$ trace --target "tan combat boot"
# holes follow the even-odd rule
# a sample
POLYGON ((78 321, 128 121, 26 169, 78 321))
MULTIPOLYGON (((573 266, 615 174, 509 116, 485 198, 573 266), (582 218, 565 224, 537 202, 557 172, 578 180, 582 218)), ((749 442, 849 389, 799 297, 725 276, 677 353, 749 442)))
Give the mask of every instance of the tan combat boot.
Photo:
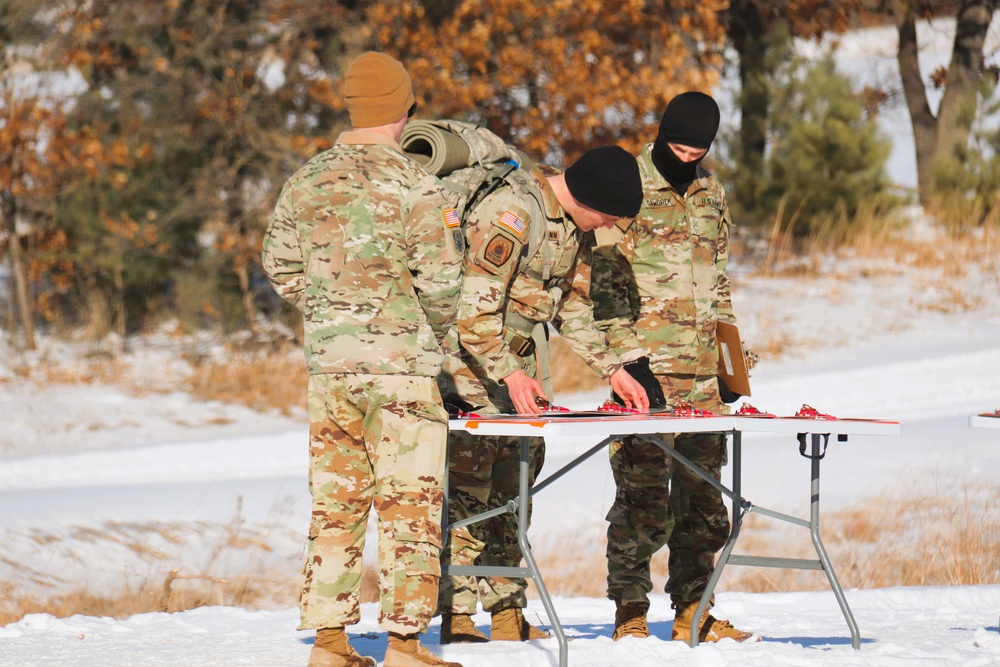
POLYGON ((650 636, 646 618, 649 606, 649 602, 640 602, 622 603, 616 600, 615 628, 612 639, 616 641, 624 637, 629 636, 640 638, 646 638, 650 636))
POLYGON ((429 666, 442 667, 463 667, 460 663, 445 661, 434 654, 421 644, 416 634, 404 635, 390 632, 383 667, 425 667, 429 666))
POLYGON ((440 644, 463 643, 481 643, 488 642, 489 638, 475 627, 471 614, 461 614, 443 613, 440 632, 440 644))
POLYGON ((309 657, 308 667, 375 667, 376 661, 372 658, 359 655, 349 644, 347 634, 343 628, 323 628, 317 630, 314 644, 309 657))
MULTIPOLYGON (((714 618, 706 609, 703 615, 698 637, 700 642, 716 642, 725 638, 731 638, 738 642, 759 641, 761 636, 752 633, 738 630, 728 621, 714 618)), ((676 601, 671 605, 675 610, 675 617, 672 632, 672 639, 690 643, 692 622, 699 601, 684 602, 676 601)))
POLYGON ((492 612, 492 618, 490 639, 494 641, 522 641, 549 638, 549 634, 530 624, 524 617, 521 609, 514 607, 492 612))

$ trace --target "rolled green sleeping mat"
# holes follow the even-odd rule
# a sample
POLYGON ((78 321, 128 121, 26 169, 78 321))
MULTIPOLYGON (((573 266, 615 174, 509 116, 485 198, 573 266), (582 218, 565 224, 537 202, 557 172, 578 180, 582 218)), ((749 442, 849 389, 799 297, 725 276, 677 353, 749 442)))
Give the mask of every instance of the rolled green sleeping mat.
POLYGON ((425 122, 411 121, 404 128, 401 140, 401 146, 404 151, 420 162, 431 172, 437 175, 447 174, 469 164, 470 150, 468 143, 456 134, 440 126, 425 122))

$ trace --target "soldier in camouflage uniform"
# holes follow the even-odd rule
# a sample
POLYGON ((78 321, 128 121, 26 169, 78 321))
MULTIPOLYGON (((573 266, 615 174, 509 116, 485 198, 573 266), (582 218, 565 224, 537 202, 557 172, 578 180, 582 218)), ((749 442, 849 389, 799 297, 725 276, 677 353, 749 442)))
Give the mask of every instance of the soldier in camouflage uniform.
MULTIPOLYGON (((592 149, 563 173, 544 165, 535 168, 520 187, 501 186, 474 208, 467 221, 469 256, 457 322, 461 364, 442 380, 445 401, 484 413, 538 414, 538 399, 548 400, 553 394, 539 382, 539 367, 547 363, 544 326, 551 321, 576 353, 630 405, 645 410, 649 405, 641 386, 622 367, 621 359, 605 345, 601 332, 596 329, 589 294, 593 229, 610 226, 637 213, 642 197, 635 159, 618 146, 592 149), (528 239, 537 232, 542 244, 532 249, 528 239)), ((477 437, 459 431, 449 436, 449 522, 453 522, 504 505, 518 495, 520 439, 509 437, 477 437)), ((492 613, 491 640, 525 640, 548 636, 525 621, 522 610, 526 603, 524 579, 444 577, 441 584, 442 643, 488 641, 470 620, 480 597, 484 609, 492 613)), ((510 513, 452 531, 442 558, 453 565, 482 565, 518 566, 522 556, 517 539, 516 516, 510 513)), ((533 482, 545 456, 541 439, 533 439, 530 450, 529 481, 533 482)))
MULTIPOLYGON (((595 261, 595 306, 611 345, 620 354, 648 353, 650 368, 670 407, 683 403, 717 413, 728 413, 719 391, 727 391, 717 378, 716 322, 735 322, 726 267, 729 255, 729 234, 732 224, 722 184, 699 164, 716 136, 720 117, 717 103, 707 95, 690 91, 672 99, 663 115, 656 141, 646 146, 637 159, 643 180, 644 204, 634 223, 617 238, 601 238, 595 261)), ((713 571, 716 552, 725 544, 731 526, 719 491, 673 460, 659 447, 634 436, 611 445, 611 463, 617 486, 616 497, 608 515, 608 594, 617 604, 614 640, 626 636, 647 637, 648 594, 652 589, 649 560, 665 543, 669 549, 669 579, 666 587, 676 613, 671 638, 689 641, 694 611, 713 571)), ((727 457, 725 433, 661 435, 661 439, 718 479, 727 457)), ((727 636, 741 642, 753 636, 705 613, 699 636, 702 641, 716 641, 727 636)))
POLYGON ((317 628, 309 667, 374 667, 375 659, 358 655, 349 645, 344 627, 360 621, 358 596, 367 521, 373 503, 378 516, 379 624, 390 633, 385 667, 451 666, 426 649, 416 635, 425 631, 436 607, 440 571, 441 521, 448 421, 435 380, 443 361, 441 343, 453 322, 461 285, 464 243, 460 230, 443 217, 446 203, 440 181, 403 153, 398 144, 405 122, 415 107, 410 77, 401 63, 382 53, 368 52, 353 60, 346 75, 345 92, 353 129, 338 136, 335 146, 308 161, 284 185, 264 239, 263 266, 277 292, 302 311, 309 382, 311 524, 300 604, 300 629, 317 628))

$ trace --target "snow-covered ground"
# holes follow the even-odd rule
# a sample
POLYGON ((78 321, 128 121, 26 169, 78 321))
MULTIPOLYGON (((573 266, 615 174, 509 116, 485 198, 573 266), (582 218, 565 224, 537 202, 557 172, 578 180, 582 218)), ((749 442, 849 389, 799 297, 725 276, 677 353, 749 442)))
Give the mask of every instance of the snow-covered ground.
MULTIPOLYGON (((831 594, 818 592, 757 595, 730 593, 720 596, 717 609, 743 627, 751 624, 766 636, 763 642, 746 645, 729 640, 692 649, 682 642, 668 641, 672 612, 662 597, 654 600, 648 617, 653 637, 612 642, 614 606, 609 600, 559 598, 555 603, 570 640, 568 662, 573 667, 653 667, 665 664, 692 667, 775 667, 779 666, 826 667, 942 667, 946 666, 989 667, 1000 663, 1000 641, 996 613, 1000 606, 1000 585, 957 588, 894 588, 847 593, 862 632, 862 649, 854 650, 845 636, 846 627, 831 594)), ((7 667, 70 665, 77 667, 131 665, 156 666, 253 666, 305 665, 313 633, 296 633, 296 611, 250 612, 232 607, 208 607, 177 614, 142 614, 125 621, 88 617, 60 619, 38 614, 0 630, 0 665, 7 667)), ((469 667, 549 667, 558 664, 556 640, 438 646, 436 623, 424 638, 433 652, 469 667)), ((387 639, 374 625, 375 604, 362 605, 363 622, 352 628, 352 643, 359 652, 382 661, 387 639)), ((475 619, 481 629, 489 626, 489 616, 480 612, 475 619)), ((530 603, 528 616, 543 615, 540 603, 530 603)))
MULTIPOLYGON (((220 577, 239 572, 286 573, 274 597, 292 600, 308 515, 305 421, 192 399, 184 393, 133 397, 106 386, 38 386, 7 372, 0 384, 0 533, 3 545, 0 580, 14 583, 17 592, 59 593, 83 585, 98 592, 163 582, 169 571, 220 577), (265 541, 266 550, 245 545, 265 541)), ((753 405, 786 416, 805 403, 837 416, 894 418, 903 422, 902 436, 857 436, 833 446, 823 465, 824 513, 863 506, 878 494, 925 491, 961 502, 969 487, 995 491, 1000 459, 1000 430, 969 427, 968 416, 1000 408, 1000 278, 988 268, 946 278, 932 270, 899 266, 864 269, 840 262, 816 277, 762 278, 734 266, 736 307, 748 346, 761 348, 780 334, 782 352, 753 371, 753 405), (947 300, 955 291, 976 296, 976 308, 965 310, 947 300)), ((555 595, 558 613, 571 636, 570 665, 659 664, 665 660, 692 665, 1000 665, 1000 585, 985 586, 848 590, 863 640, 861 652, 851 649, 847 627, 830 591, 754 594, 720 590, 717 612, 765 636, 760 644, 688 647, 667 640, 672 613, 664 596, 656 596, 650 618, 655 639, 611 643, 612 605, 608 600, 555 595)), ((181 613, 146 613, 124 620, 34 614, 0 629, 0 665, 303 665, 313 633, 296 631, 296 611, 285 603, 270 612, 214 606, 181 613)), ((540 550, 573 544, 577 562, 603 558, 599 540, 614 487, 605 456, 599 453, 537 496, 531 542, 540 550)), ((745 435, 744 495, 756 504, 802 516, 809 493, 806 463, 788 435, 745 435)), ((434 626, 427 639, 437 652, 468 665, 557 665, 554 639, 514 646, 437 647, 434 626)), ((551 471, 576 457, 593 440, 564 438, 549 441, 546 468, 551 471)), ((385 643, 368 604, 355 645, 381 658, 385 643)), ((602 392, 556 398, 570 407, 594 407, 604 399, 602 392)), ((545 625, 544 610, 533 600, 529 615, 545 625)), ((168 366, 151 348, 143 364, 168 366)))
MULTIPOLYGON (((133 396, 103 385, 39 386, 11 372, 22 360, 0 341, 0 595, 55 595, 83 588, 100 594, 161 584, 170 573, 219 578, 249 572, 274 581, 274 600, 293 600, 309 512, 306 484, 306 423, 301 419, 193 399, 182 392, 133 396)), ((992 257, 964 271, 879 261, 833 260, 814 276, 762 278, 733 259, 734 299, 743 337, 751 349, 773 350, 753 373, 753 406, 786 416, 805 403, 837 416, 896 418, 904 425, 901 437, 852 437, 848 443, 833 443, 823 465, 823 513, 870 507, 871 498, 928 494, 963 504, 970 488, 996 494, 1000 454, 1000 429, 971 428, 968 416, 1000 407, 1000 261, 993 244, 992 257)), ((987 586, 851 589, 846 593, 862 635, 862 649, 855 651, 834 596, 828 591, 756 594, 719 589, 717 614, 763 635, 762 643, 704 645, 693 650, 669 639, 672 612, 664 595, 654 596, 649 618, 654 638, 611 642, 613 604, 606 599, 570 597, 551 587, 559 617, 571 638, 569 663, 578 666, 678 664, 701 667, 799 665, 895 667, 899 666, 1000 665, 1000 578, 998 573, 987 586)), ((198 667, 304 665, 314 635, 296 631, 297 612, 287 601, 262 612, 216 605, 179 613, 148 613, 122 619, 34 614, 0 629, 0 667, 170 665, 198 667)), ((531 539, 538 551, 570 544, 578 562, 597 561, 614 484, 605 457, 599 453, 536 497, 531 539)), ((744 440, 744 495, 756 504, 801 516, 809 494, 806 463, 789 436, 747 436, 744 440)), ((556 641, 440 647, 435 623, 425 639, 434 651, 469 667, 538 667, 558 664, 556 641)), ((839 59, 847 71, 868 73, 874 86, 891 77, 894 31, 876 28, 843 39, 839 59)), ((915 182, 906 110, 898 108, 879 117, 896 144, 889 166, 894 181, 905 186, 915 182)), ((361 624, 350 629, 359 651, 382 660, 387 637, 375 625, 376 608, 367 603, 361 624)), ((921 26, 925 74, 950 56, 950 34, 947 25, 921 26)), ((162 378, 173 366, 157 345, 135 346, 132 372, 162 378)), ((554 439, 548 443, 546 471, 556 470, 589 446, 588 439, 554 439)), ((599 393, 556 397, 564 405, 591 409, 605 398, 599 393)), ((62 361, 67 348, 44 339, 42 356, 62 361)), ((548 624, 542 606, 533 599, 527 614, 535 623, 548 624)), ((986 517, 985 533, 1000 532, 1000 517, 986 517)), ((488 628, 488 616, 479 614, 477 624, 488 628)))

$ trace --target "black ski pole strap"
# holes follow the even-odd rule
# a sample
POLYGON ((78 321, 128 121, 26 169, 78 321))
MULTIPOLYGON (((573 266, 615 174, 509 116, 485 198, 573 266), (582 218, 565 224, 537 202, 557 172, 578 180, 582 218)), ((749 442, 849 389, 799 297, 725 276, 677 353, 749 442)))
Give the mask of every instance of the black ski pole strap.
POLYGON ((829 434, 821 434, 823 439, 822 449, 819 454, 815 455, 806 453, 807 445, 807 436, 811 434, 803 433, 798 433, 797 437, 799 444, 799 452, 801 456, 810 459, 822 459, 825 457, 829 440, 829 434))

